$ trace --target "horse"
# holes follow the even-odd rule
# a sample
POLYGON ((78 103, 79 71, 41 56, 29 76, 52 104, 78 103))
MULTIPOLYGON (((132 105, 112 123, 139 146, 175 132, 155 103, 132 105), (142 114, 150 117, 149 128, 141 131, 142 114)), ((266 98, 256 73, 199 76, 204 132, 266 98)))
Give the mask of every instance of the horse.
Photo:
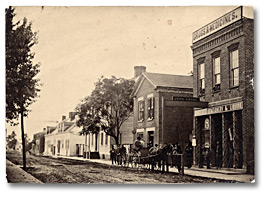
POLYGON ((169 165, 168 156, 171 152, 171 145, 165 144, 162 147, 155 150, 149 150, 149 165, 150 163, 152 167, 152 171, 154 171, 154 166, 155 168, 157 163, 158 169, 162 170, 162 172, 165 172, 165 164, 166 166, 166 171, 169 172, 169 165))

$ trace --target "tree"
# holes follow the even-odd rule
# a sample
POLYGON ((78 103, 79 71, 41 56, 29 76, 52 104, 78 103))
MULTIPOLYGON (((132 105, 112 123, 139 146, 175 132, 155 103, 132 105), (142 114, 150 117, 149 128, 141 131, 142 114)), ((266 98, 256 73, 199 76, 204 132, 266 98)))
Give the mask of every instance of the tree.
POLYGON ((134 86, 134 80, 127 80, 123 78, 117 78, 113 76, 111 78, 107 78, 101 77, 95 85, 95 89, 93 91, 91 95, 94 105, 96 112, 100 118, 99 122, 102 130, 108 135, 115 139, 116 144, 119 144, 120 128, 124 122, 128 119, 133 110, 133 100, 130 95, 133 90, 134 86))
POLYGON ((22 135, 23 157, 23 168, 26 169, 26 161, 24 132, 24 117, 27 117, 29 112, 29 107, 35 100, 38 96, 39 88, 40 84, 39 83, 40 80, 36 77, 39 72, 40 64, 34 64, 32 60, 34 59, 35 54, 31 52, 31 48, 37 43, 37 33, 32 31, 32 22, 28 23, 27 19, 24 17, 22 24, 20 21, 13 24, 13 20, 15 15, 14 8, 10 7, 5 11, 6 17, 6 121, 12 125, 18 125, 18 120, 20 117, 21 131, 22 135))
POLYGON ((17 143, 16 134, 13 130, 12 133, 6 137, 7 146, 11 149, 15 149, 16 143, 17 143))
POLYGON ((134 80, 127 80, 123 78, 117 78, 113 76, 111 78, 107 78, 101 77, 95 84, 95 88, 89 97, 85 98, 85 101, 79 106, 81 110, 77 108, 79 117, 78 124, 82 126, 86 131, 91 132, 93 131, 98 132, 100 128, 108 135, 114 138, 117 145, 118 143, 119 145, 120 129, 122 125, 128 118, 133 110, 133 100, 130 95, 134 87, 134 80))

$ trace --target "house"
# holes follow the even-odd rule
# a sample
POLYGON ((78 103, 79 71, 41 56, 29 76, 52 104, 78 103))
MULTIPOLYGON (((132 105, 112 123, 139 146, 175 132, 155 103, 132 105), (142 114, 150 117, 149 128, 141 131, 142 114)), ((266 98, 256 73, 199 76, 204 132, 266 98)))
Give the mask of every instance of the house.
POLYGON ((145 147, 150 147, 156 144, 161 145, 171 143, 173 144, 177 142, 184 147, 192 137, 193 121, 193 107, 189 105, 189 101, 193 101, 193 77, 189 76, 165 74, 142 72, 142 73, 136 83, 132 94, 134 103, 133 140, 135 140, 137 136, 141 137, 145 142, 145 147))
POLYGON ((83 156, 84 149, 85 143, 85 136, 81 135, 80 134, 80 128, 76 126, 75 112, 70 112, 68 118, 65 117, 67 116, 62 116, 62 121, 58 123, 58 125, 54 128, 51 127, 47 128, 45 138, 45 148, 44 155, 55 156, 53 155, 60 156, 83 156))
POLYGON ((211 157, 210 161, 212 166, 220 166, 224 168, 233 168, 246 169, 247 173, 254 174, 254 90, 253 86, 254 70, 254 20, 243 16, 243 7, 239 7, 206 25, 193 33, 193 42, 192 46, 193 56, 193 66, 194 98, 198 97, 201 102, 207 102, 207 107, 200 109, 194 110, 194 131, 193 136, 196 143, 194 154, 194 164, 204 167, 204 154, 206 150, 209 150, 211 157))
POLYGON ((111 143, 112 138, 105 133, 105 132, 101 130, 97 133, 91 133, 85 136, 85 158, 96 159, 110 159, 110 154, 109 152, 111 148, 111 143))
POLYGON ((16 143, 14 148, 17 152, 22 153, 22 140, 16 140, 16 143))
POLYGON ((37 155, 43 155, 44 150, 45 148, 44 143, 45 145, 45 137, 44 137, 46 133, 46 127, 45 129, 44 127, 43 132, 40 132, 33 135, 33 142, 32 146, 31 153, 37 155))

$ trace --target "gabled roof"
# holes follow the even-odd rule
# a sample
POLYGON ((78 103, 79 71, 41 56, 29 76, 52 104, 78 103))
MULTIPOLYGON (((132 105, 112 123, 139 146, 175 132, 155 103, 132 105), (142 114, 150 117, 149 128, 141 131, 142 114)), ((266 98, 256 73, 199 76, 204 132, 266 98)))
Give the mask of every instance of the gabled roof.
POLYGON ((132 96, 136 95, 142 84, 145 79, 147 80, 156 88, 160 87, 169 88, 193 88, 193 77, 191 76, 178 75, 168 74, 153 73, 143 72, 139 79, 138 80, 135 85, 135 87, 132 93, 132 96))

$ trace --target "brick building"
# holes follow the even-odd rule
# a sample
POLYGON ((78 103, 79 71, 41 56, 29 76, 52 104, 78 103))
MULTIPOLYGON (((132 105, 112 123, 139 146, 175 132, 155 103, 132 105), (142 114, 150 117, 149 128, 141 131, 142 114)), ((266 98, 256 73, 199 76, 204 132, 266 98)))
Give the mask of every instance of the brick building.
POLYGON ((154 144, 158 144, 161 145, 166 143, 170 143, 174 144, 176 142, 184 146, 188 141, 192 134, 193 108, 188 106, 188 102, 183 100, 193 99, 193 76, 187 76, 163 74, 143 72, 136 83, 132 94, 134 101, 134 121, 133 125, 134 129, 134 141, 138 135, 145 141, 145 147, 149 147, 154 144))
POLYGON ((247 173, 254 173, 254 90, 253 86, 254 70, 254 54, 253 19, 243 17, 243 8, 239 7, 234 10, 217 19, 203 27, 193 33, 193 42, 192 46, 193 56, 193 86, 194 97, 198 97, 201 101, 208 102, 208 107, 201 109, 195 109, 194 114, 194 138, 196 142, 194 163, 201 166, 205 165, 204 156, 205 152, 209 150, 211 166, 215 166, 219 165, 225 168, 241 168, 246 169, 247 173))

